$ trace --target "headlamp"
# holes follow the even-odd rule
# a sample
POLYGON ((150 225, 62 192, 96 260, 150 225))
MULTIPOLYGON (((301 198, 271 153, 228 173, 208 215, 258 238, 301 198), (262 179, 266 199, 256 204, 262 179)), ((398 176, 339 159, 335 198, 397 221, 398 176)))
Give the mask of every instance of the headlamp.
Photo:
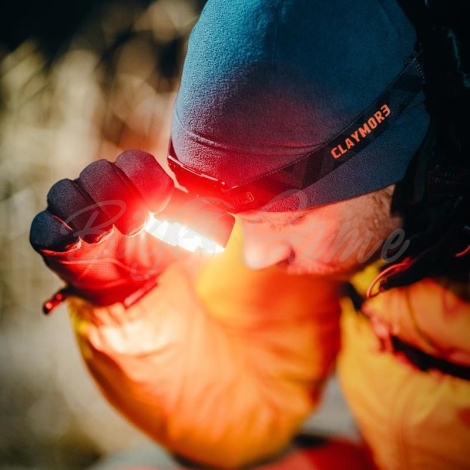
POLYGON ((144 229, 148 233, 168 244, 174 246, 178 246, 191 252, 199 251, 210 254, 215 254, 223 252, 231 234, 235 221, 235 217, 228 212, 228 208, 220 199, 205 197, 195 197, 175 188, 167 206, 156 215, 149 213, 144 229))
POLYGON ((290 181, 286 181, 283 175, 286 169, 282 168, 265 176, 260 177, 255 180, 236 186, 231 186, 225 182, 187 167, 180 162, 174 150, 172 142, 170 142, 168 161, 168 165, 175 175, 179 183, 186 188, 192 194, 203 197, 209 197, 224 203, 227 208, 230 212, 235 213, 259 208, 270 202, 281 194, 294 189, 302 189, 308 185, 310 181, 304 182, 293 182, 291 174, 290 181))

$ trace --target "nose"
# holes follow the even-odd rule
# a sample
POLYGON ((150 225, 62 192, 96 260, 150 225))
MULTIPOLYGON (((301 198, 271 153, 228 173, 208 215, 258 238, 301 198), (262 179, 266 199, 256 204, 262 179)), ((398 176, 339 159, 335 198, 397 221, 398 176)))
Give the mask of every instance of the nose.
POLYGON ((289 259, 292 251, 290 244, 283 240, 271 240, 258 236, 259 237, 248 236, 244 241, 244 247, 243 251, 244 255, 244 261, 247 267, 257 270, 267 268, 289 259))

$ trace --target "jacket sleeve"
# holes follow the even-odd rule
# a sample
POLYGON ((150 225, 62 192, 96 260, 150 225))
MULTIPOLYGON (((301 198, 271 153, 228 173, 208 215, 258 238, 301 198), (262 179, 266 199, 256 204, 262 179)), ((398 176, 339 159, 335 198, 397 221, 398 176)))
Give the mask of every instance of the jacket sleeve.
POLYGON ((234 236, 224 254, 205 263, 194 272, 184 264, 174 264, 160 278, 156 288, 126 311, 119 303, 102 309, 79 299, 70 300, 71 317, 81 351, 88 368, 105 397, 132 422, 172 452, 206 465, 233 468, 272 456, 283 449, 318 402, 322 388, 332 368, 339 345, 339 309, 336 286, 312 277, 288 276, 278 268, 257 272, 249 271, 241 262, 240 236, 234 236))

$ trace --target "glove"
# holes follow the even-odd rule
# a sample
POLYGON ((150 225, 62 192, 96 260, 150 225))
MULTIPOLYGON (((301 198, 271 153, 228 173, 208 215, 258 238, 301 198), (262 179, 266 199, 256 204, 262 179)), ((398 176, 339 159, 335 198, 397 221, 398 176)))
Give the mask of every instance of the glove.
POLYGON ((43 258, 47 266, 68 284, 44 305, 44 312, 48 313, 59 303, 72 294, 86 299, 101 307, 118 302, 130 305, 155 286, 159 274, 180 255, 171 247, 145 232, 143 228, 149 212, 158 213, 166 206, 174 190, 173 181, 150 154, 137 150, 130 150, 121 154, 114 164, 106 160, 99 160, 88 165, 76 180, 64 179, 53 185, 47 196, 48 207, 33 219, 30 234, 30 243, 43 258))

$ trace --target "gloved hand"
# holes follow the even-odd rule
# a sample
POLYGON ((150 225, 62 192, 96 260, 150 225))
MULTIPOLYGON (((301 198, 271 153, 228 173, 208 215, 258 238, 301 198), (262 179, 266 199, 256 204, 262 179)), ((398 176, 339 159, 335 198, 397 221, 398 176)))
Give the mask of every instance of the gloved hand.
POLYGON ((130 150, 121 154, 114 163, 104 160, 93 162, 84 169, 76 180, 64 179, 53 185, 47 196, 48 208, 36 216, 32 223, 30 234, 30 241, 33 247, 43 258, 47 266, 68 284, 59 292, 43 306, 46 314, 68 295, 77 295, 101 306, 121 302, 128 306, 155 286, 158 275, 178 256, 174 249, 145 232, 143 228, 149 212, 158 213, 166 206, 173 192, 174 183, 150 154, 137 150, 130 150))

